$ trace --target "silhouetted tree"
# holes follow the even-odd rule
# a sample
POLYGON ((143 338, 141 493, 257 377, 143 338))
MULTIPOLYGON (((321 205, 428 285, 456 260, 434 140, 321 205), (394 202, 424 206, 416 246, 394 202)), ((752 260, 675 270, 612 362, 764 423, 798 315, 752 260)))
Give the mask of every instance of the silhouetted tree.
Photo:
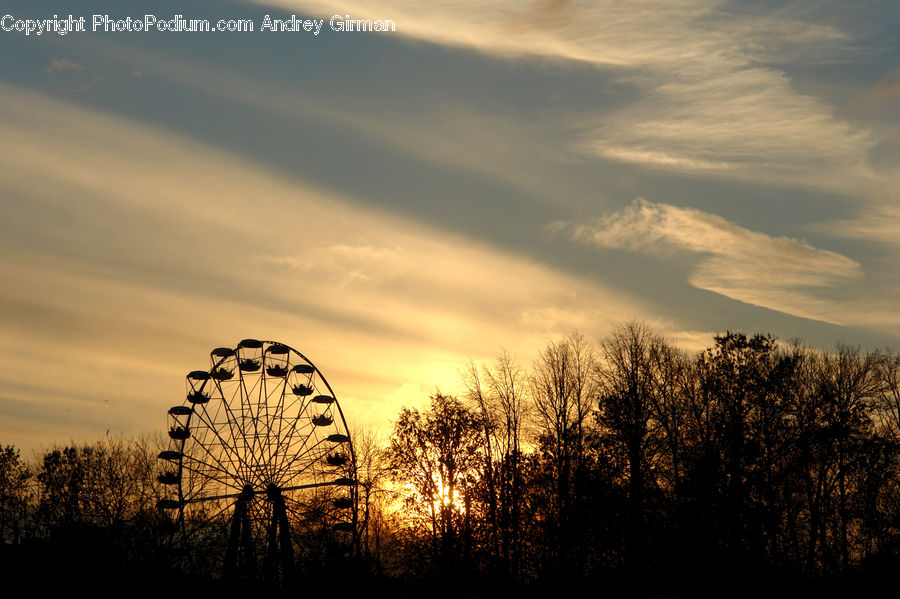
POLYGON ((469 398, 480 414, 484 429, 484 461, 480 483, 487 510, 486 518, 487 544, 493 558, 499 561, 506 576, 519 577, 523 549, 522 520, 525 498, 523 471, 522 439, 530 405, 527 394, 527 382, 525 374, 506 352, 502 352, 493 366, 482 366, 481 371, 471 363, 464 377, 469 398))
POLYGON ((396 560, 392 550, 395 543, 395 530, 397 526, 391 507, 397 497, 398 492, 387 484, 392 474, 388 458, 377 433, 372 429, 356 429, 352 434, 359 486, 359 511, 361 546, 362 554, 372 565, 376 575, 383 575, 396 560))
POLYGON ((574 332, 559 342, 551 342, 540 353, 534 364, 529 381, 534 409, 538 416, 539 442, 552 466, 551 475, 555 490, 550 520, 552 528, 549 532, 555 537, 555 562, 564 571, 576 570, 583 555, 572 551, 584 532, 577 522, 584 507, 578 484, 585 479, 588 416, 592 411, 595 394, 593 374, 596 360, 595 352, 582 335, 574 332))
MULTIPOLYGON (((595 371, 599 390, 599 399, 596 417, 602 433, 608 440, 608 447, 622 459, 626 474, 628 494, 628 513, 625 542, 626 564, 633 574, 638 574, 645 567, 646 533, 645 496, 649 488, 656 486, 655 469, 663 450, 666 427, 654 418, 664 413, 664 407, 673 403, 672 397, 667 397, 675 392, 677 363, 674 354, 662 338, 652 333, 643 323, 631 322, 617 328, 601 344, 601 358, 595 371)), ((670 414, 666 423, 675 432, 674 423, 670 414)))
POLYGON ((874 362, 871 355, 862 355, 857 348, 840 345, 835 352, 824 356, 820 390, 823 398, 824 418, 832 450, 837 508, 834 536, 837 540, 837 551, 842 569, 849 565, 853 551, 851 529, 854 516, 853 497, 855 490, 852 483, 855 474, 862 468, 865 461, 860 460, 867 442, 873 435, 873 422, 874 396, 877 390, 877 380, 874 376, 874 362))
POLYGON ((431 397, 431 409, 423 413, 415 409, 404 408, 395 424, 389 451, 389 458, 396 481, 411 485, 415 493, 407 498, 407 509, 425 517, 432 546, 432 555, 437 559, 439 568, 446 573, 458 570, 460 553, 464 564, 469 553, 471 540, 471 489, 478 477, 478 468, 482 465, 483 427, 479 417, 454 397, 438 393, 431 397))
POLYGON ((12 446, 8 445, 0 449, 0 543, 9 542, 15 544, 20 543, 25 533, 26 521, 29 515, 29 504, 31 497, 28 485, 32 473, 21 458, 19 450, 12 446))
POLYGON ((895 440, 900 441, 900 354, 892 351, 876 352, 872 357, 877 395, 876 409, 879 421, 885 434, 892 436, 895 440))
POLYGON ((711 559, 725 559, 734 567, 747 568, 766 560, 767 556, 777 552, 780 533, 778 516, 781 504, 779 476, 785 471, 784 457, 788 418, 782 392, 784 381, 791 379, 790 364, 779 352, 774 337, 760 335, 748 336, 740 333, 729 333, 714 337, 715 345, 697 357, 695 372, 683 385, 688 417, 687 452, 690 461, 688 474, 690 487, 685 498, 689 503, 701 553, 711 559))
POLYGON ((41 467, 37 474, 37 479, 40 484, 39 516, 43 525, 48 528, 80 522, 82 511, 82 490, 84 483, 84 465, 81 459, 79 448, 70 446, 60 449, 54 449, 43 456, 41 467))

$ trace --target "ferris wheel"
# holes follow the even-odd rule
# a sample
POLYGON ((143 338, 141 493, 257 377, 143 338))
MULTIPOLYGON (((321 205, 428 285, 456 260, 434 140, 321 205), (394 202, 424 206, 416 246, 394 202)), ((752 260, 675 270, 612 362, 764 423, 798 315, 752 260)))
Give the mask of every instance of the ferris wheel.
POLYGON ((309 359, 296 350, 280 342, 244 339, 234 348, 220 347, 211 351, 211 368, 192 371, 186 377, 186 401, 168 410, 170 447, 158 455, 164 470, 158 477, 168 495, 157 504, 172 516, 187 554, 214 572, 220 569, 226 576, 279 582, 290 578, 303 554, 327 550, 350 551, 357 540, 357 478, 353 447, 344 416, 330 385, 309 359))

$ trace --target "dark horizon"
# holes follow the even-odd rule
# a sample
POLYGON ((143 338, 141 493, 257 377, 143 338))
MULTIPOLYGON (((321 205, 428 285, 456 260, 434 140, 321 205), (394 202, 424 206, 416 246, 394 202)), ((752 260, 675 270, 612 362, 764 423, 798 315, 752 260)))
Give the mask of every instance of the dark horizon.
POLYGON ((862 351, 844 344, 827 353, 762 334, 724 333, 705 351, 687 355, 637 320, 616 327, 595 344, 577 332, 548 343, 529 367, 506 354, 461 373, 464 395, 432 393, 429 408, 402 407, 387 438, 354 424, 353 413, 341 410, 314 365, 284 345, 248 339, 213 352, 218 361, 207 370, 189 373, 187 400, 169 410, 168 441, 109 436, 93 444, 57 446, 31 461, 7 444, 0 454, 0 532, 5 562, 30 571, 51 555, 66 555, 65 573, 112 560, 121 576, 142 578, 155 587, 160 576, 201 591, 222 584, 287 593, 295 589, 327 588, 339 578, 349 589, 379 588, 402 594, 437 584, 445 591, 487 596, 502 588, 528 594, 587 589, 605 596, 830 595, 865 592, 889 581, 900 559, 900 354, 862 351))
POLYGON ((193 365, 204 366, 209 348, 249 337, 280 340, 300 349, 341 384, 340 399, 365 424, 387 433, 400 405, 424 407, 435 387, 454 394, 466 361, 490 362, 502 347, 528 364, 548 341, 576 330, 596 340, 627 319, 640 319, 687 351, 706 348, 717 331, 765 332, 828 349, 842 339, 869 349, 900 347, 897 190, 900 5, 882 0, 847 9, 840 1, 788 0, 753 4, 732 0, 593 2, 488 0, 473 3, 352 0, 102 0, 76 6, 64 0, 8 0, 0 17, 0 158, 0 278, 1 437, 29 452, 49 439, 95 439, 108 430, 136 436, 153 431, 193 365), (208 22, 219 31, 92 31, 93 18, 208 22), (333 17, 394 22, 394 31, 334 31, 327 23, 333 17), (71 16, 85 21, 85 31, 27 31, 27 23, 71 16), (319 31, 263 31, 268 19, 322 21, 319 31), (253 23, 254 31, 228 31, 231 21, 253 23))

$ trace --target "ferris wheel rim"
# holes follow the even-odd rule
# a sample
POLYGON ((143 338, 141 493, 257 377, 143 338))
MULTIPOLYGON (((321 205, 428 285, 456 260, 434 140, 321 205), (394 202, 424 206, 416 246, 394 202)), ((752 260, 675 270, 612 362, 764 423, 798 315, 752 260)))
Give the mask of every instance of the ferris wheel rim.
MULTIPOLYGON (((243 521, 274 522, 279 509, 285 514, 280 522, 301 522, 306 516, 305 509, 316 511, 301 493, 313 490, 348 487, 349 498, 329 500, 337 507, 353 506, 350 517, 340 516, 341 510, 329 515, 336 530, 356 529, 357 475, 356 456, 345 414, 332 387, 322 372, 305 354, 282 342, 267 340, 244 339, 234 348, 220 347, 210 352, 211 368, 192 371, 186 377, 188 392, 183 405, 170 408, 169 415, 183 430, 173 427, 169 433, 177 450, 163 451, 159 457, 177 466, 177 500, 162 500, 168 510, 177 507, 178 519, 184 532, 188 512, 196 511, 208 523, 236 519, 238 510, 243 521), (191 485, 208 486, 221 491, 211 494, 200 494, 191 485), (266 363, 270 354, 284 357, 273 366, 266 363), (253 433, 251 440, 245 407, 252 417, 253 433), (244 348, 255 351, 252 358, 242 358, 244 348), (304 381, 289 391, 289 380, 304 381), (319 428, 334 431, 329 435, 319 434, 319 428), (238 422, 236 402, 240 403, 241 414, 238 422), (268 389, 268 380, 275 380, 273 390, 268 389), (323 406, 320 416, 309 416, 323 406), (203 439, 193 436, 195 428, 203 439), (291 372, 286 368, 296 359, 291 372), (292 415, 285 419, 286 410, 292 415)), ((323 492, 318 500, 331 496, 323 492)), ((251 533, 259 537, 262 529, 251 533)))

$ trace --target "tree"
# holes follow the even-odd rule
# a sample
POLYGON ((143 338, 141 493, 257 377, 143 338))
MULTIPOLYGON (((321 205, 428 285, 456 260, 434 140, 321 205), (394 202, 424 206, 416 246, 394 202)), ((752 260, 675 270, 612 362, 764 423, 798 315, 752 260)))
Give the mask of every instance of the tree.
POLYGON ((158 453, 154 443, 145 439, 127 440, 121 437, 108 435, 98 441, 81 449, 81 458, 84 469, 84 485, 81 493, 84 512, 90 515, 91 520, 96 524, 113 529, 119 529, 126 523, 130 523, 157 511, 155 507, 160 495, 156 477, 159 460, 155 457, 158 453))
POLYGON ((431 409, 423 413, 415 409, 403 408, 394 427, 388 456, 397 482, 411 486, 412 492, 407 498, 407 509, 424 519, 438 568, 446 573, 457 570, 460 552, 465 562, 471 548, 471 488, 479 477, 478 467, 483 463, 483 424, 477 414, 470 410, 455 397, 437 392, 431 398, 431 409))
POLYGON ((62 449, 54 449, 43 456, 41 468, 37 474, 37 479, 40 484, 39 516, 42 523, 48 530, 61 525, 69 525, 81 522, 83 502, 82 491, 84 484, 84 466, 79 448, 70 446, 62 449))
POLYGON ((89 523, 111 529, 120 529, 127 523, 133 523, 141 519, 153 519, 157 511, 155 507, 161 493, 156 480, 158 443, 145 439, 129 440, 109 435, 94 443, 53 449, 44 455, 37 473, 40 490, 39 512, 46 527, 80 523, 89 523))
POLYGON ((661 337, 653 334, 644 323, 630 322, 619 327, 601 343, 601 358, 595 371, 599 392, 597 420, 614 453, 622 457, 626 465, 628 496, 628 514, 625 543, 626 566, 635 574, 641 571, 645 564, 646 538, 645 516, 646 490, 654 484, 653 469, 663 448, 666 424, 674 431, 676 424, 669 419, 663 424, 655 418, 666 412, 677 384, 676 371, 678 363, 673 351, 661 337))
POLYGON ((853 508, 854 487, 852 483, 856 472, 864 468, 865 443, 873 437, 873 423, 872 418, 878 386, 878 382, 875 376, 873 355, 861 355, 858 348, 839 345, 834 353, 825 356, 822 373, 820 391, 824 399, 824 423, 829 433, 836 477, 837 507, 837 548, 841 568, 847 568, 851 558, 851 521, 854 517, 853 508))
POLYGON ((539 441, 552 465, 552 476, 555 489, 552 521, 555 528, 558 565, 566 571, 578 566, 573 562, 582 556, 572 553, 582 532, 575 524, 583 507, 579 491, 586 474, 587 419, 591 412, 595 394, 593 372, 596 359, 594 350, 580 333, 572 333, 559 342, 550 342, 535 361, 529 381, 532 399, 540 427, 539 441))
POLYGON ((23 528, 26 520, 30 496, 27 487, 28 482, 31 477, 31 472, 21 459, 19 451, 14 446, 9 445, 0 449, 0 543, 10 542, 17 544, 21 541, 24 532, 23 528))
POLYGON ((376 574, 380 575, 385 571, 386 561, 390 561, 389 550, 392 545, 390 537, 393 531, 392 512, 390 506, 397 493, 387 485, 391 470, 380 437, 373 428, 354 429, 352 434, 359 487, 359 509, 361 548, 363 555, 372 563, 376 574))
POLYGON ((878 401, 877 408, 883 429, 900 443, 900 354, 892 351, 877 352, 873 357, 878 401))
POLYGON ((481 487, 487 508, 487 533, 490 551, 500 562, 508 575, 516 578, 519 574, 523 548, 522 529, 522 514, 524 498, 523 461, 521 446, 522 432, 529 407, 525 374, 505 350, 498 357, 493 366, 482 366, 480 371, 472 362, 464 376, 469 398, 479 412, 484 429, 483 437, 484 445, 481 487))

